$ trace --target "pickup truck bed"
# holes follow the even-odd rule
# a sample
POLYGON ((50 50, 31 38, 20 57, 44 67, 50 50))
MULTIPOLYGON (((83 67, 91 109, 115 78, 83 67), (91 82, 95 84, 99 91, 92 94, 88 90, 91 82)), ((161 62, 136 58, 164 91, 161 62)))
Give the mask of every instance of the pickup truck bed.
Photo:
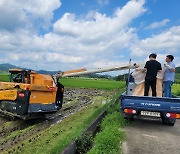
POLYGON ((122 94, 121 99, 121 110, 125 118, 133 120, 134 116, 153 117, 160 118, 162 119, 162 123, 165 124, 173 126, 175 123, 177 118, 180 118, 180 98, 172 98, 158 97, 140 96, 126 95, 126 92, 122 94))

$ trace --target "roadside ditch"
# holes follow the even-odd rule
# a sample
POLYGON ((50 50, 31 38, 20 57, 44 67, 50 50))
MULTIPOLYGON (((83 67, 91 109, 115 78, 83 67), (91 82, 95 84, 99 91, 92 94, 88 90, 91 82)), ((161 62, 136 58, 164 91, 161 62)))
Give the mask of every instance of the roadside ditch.
POLYGON ((87 127, 83 133, 79 136, 60 153, 63 154, 78 154, 87 153, 91 154, 108 153, 106 154, 113 153, 121 153, 121 150, 122 142, 125 138, 125 134, 123 130, 124 126, 125 126, 126 122, 119 111, 120 109, 120 94, 123 92, 118 92, 111 101, 110 105, 104 109, 94 121, 87 127))

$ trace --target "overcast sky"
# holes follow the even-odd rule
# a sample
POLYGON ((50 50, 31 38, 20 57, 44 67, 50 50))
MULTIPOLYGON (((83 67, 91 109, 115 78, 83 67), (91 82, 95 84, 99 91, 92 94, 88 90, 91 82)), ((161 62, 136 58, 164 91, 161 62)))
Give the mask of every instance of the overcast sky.
POLYGON ((149 53, 157 53, 159 61, 163 63, 167 54, 172 54, 176 57, 174 61, 176 66, 180 66, 180 13, 179 8, 180 4, 180 0, 98 0, 0 0, 0 63, 10 63, 21 67, 25 67, 33 69, 60 70, 67 70, 85 67, 92 69, 93 68, 116 66, 127 63, 130 58, 135 62, 147 60, 149 53))

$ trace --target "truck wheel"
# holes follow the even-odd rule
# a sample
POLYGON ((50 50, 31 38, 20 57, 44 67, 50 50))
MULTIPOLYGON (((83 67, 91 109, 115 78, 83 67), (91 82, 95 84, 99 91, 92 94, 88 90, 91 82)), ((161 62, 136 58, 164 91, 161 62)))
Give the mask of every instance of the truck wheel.
POLYGON ((166 118, 162 118, 162 123, 165 125, 174 126, 175 122, 174 119, 172 122, 171 120, 166 118))
POLYGON ((131 121, 134 121, 134 117, 128 119, 131 121))
POLYGON ((125 119, 130 121, 134 121, 134 117, 131 115, 132 116, 127 116, 126 114, 125 119))
POLYGON ((168 125, 170 126, 174 126, 175 123, 169 122, 168 125))
POLYGON ((165 118, 162 118, 162 124, 167 125, 168 122, 167 121, 165 118))

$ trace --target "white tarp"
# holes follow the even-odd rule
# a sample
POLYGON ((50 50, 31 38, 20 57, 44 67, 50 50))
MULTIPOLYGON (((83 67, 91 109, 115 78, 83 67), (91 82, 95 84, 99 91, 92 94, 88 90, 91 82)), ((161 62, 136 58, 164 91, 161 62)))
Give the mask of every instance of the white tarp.
MULTIPOLYGON (((143 67, 144 69, 145 63, 139 63, 137 68, 136 68, 132 74, 132 75, 134 78, 135 82, 137 85, 134 91, 133 95, 138 96, 144 96, 144 85, 146 73, 142 71, 143 67)), ((158 72, 157 77, 157 83, 156 87, 157 97, 162 97, 162 81, 164 73, 165 68, 162 68, 164 69, 160 72, 158 72)), ((149 91, 149 96, 152 96, 152 92, 151 87, 149 91)))

